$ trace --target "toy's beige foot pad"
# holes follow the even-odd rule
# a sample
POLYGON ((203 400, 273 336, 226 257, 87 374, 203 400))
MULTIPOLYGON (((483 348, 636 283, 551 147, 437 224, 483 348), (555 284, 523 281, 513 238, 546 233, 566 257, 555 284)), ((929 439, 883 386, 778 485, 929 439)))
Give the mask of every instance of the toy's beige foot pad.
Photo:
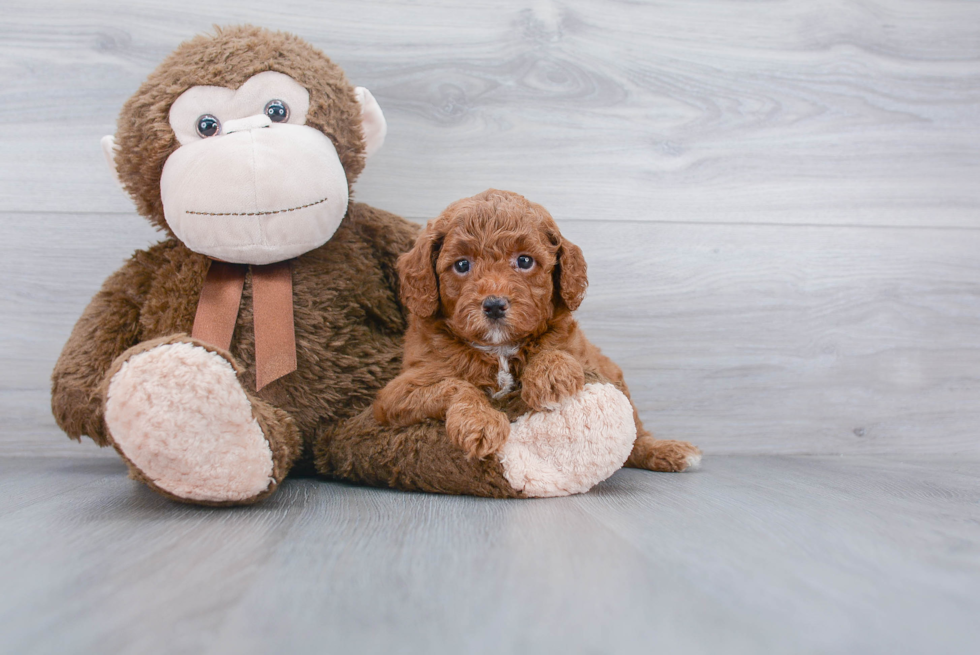
POLYGON ((172 495, 189 500, 219 502, 247 500, 267 490, 274 481, 272 452, 259 424, 253 416, 251 405, 230 363, 218 354, 190 343, 180 342, 165 344, 135 355, 124 363, 110 381, 106 403, 105 420, 113 440, 124 456, 152 483, 172 495))
POLYGON ((610 384, 587 384, 581 392, 565 400, 554 411, 526 414, 512 423, 510 435, 498 455, 506 478, 513 488, 533 497, 563 496, 587 491, 622 467, 632 449, 637 434, 632 407, 627 397, 610 384))

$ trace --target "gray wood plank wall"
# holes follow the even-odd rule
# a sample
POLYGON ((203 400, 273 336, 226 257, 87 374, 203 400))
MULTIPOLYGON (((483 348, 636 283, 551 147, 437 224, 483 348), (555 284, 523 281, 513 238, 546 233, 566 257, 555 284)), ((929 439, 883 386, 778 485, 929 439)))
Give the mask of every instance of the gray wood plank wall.
POLYGON ((158 238, 114 185, 102 160, 98 139, 112 131, 121 104, 177 43, 216 24, 246 22, 296 32, 343 65, 352 81, 373 90, 389 120, 389 139, 356 186, 357 199, 423 222, 453 200, 493 186, 520 192, 548 207, 589 259, 592 285, 579 317, 593 339, 623 365, 646 423, 662 437, 692 439, 710 453, 980 454, 980 3, 943 1, 533 2, 316 2, 309 0, 270 2, 59 2, 4 3, 0 19, 0 444, 4 453, 96 455, 95 447, 69 444, 48 416, 48 375, 73 323, 101 282, 132 251, 158 238))

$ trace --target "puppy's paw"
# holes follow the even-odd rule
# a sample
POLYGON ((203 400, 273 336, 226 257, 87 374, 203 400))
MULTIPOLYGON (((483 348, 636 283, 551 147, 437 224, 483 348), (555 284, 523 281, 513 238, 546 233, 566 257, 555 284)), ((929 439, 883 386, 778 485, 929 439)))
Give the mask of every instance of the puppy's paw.
POLYGON ((699 448, 687 442, 671 440, 658 440, 648 436, 643 436, 636 440, 631 454, 625 466, 663 472, 677 472, 696 468, 700 465, 702 453, 699 448))
POLYGON ((522 399, 534 411, 555 410, 563 400, 576 394, 583 389, 585 381, 584 371, 580 362, 564 351, 545 351, 533 358, 522 375, 522 399))
POLYGON ((510 431, 510 422, 505 414, 486 405, 462 401, 454 403, 446 412, 446 428, 449 438, 467 453, 468 457, 481 459, 498 451, 508 438, 510 431))

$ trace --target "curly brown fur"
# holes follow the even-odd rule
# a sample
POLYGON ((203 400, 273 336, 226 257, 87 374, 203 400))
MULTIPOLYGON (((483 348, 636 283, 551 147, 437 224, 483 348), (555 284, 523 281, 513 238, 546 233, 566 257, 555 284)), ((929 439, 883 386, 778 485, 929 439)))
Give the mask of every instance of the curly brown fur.
MULTIPOLYGON (((328 243, 295 259, 292 268, 297 370, 246 397, 273 451, 273 479, 278 482, 291 470, 312 470, 314 445, 321 453, 316 470, 325 475, 370 484, 389 484, 400 488, 498 496, 515 496, 497 464, 463 464, 445 455, 445 434, 441 424, 419 425, 406 432, 363 424, 361 413, 400 368, 406 318, 398 297, 397 257, 412 248, 419 227, 389 213, 353 202, 338 229, 328 243)), ((322 131, 333 142, 351 185, 365 164, 359 104, 341 69, 298 37, 245 26, 226 28, 183 44, 165 60, 124 107, 118 123, 115 162, 122 181, 145 218, 168 234, 164 241, 137 253, 106 281, 78 321, 52 373, 52 409, 58 423, 73 440, 86 435, 102 446, 112 445, 104 417, 104 389, 115 361, 155 342, 190 333, 209 260, 179 242, 165 224, 159 186, 164 161, 179 146, 168 120, 171 103, 189 88, 200 84, 236 88, 258 72, 274 71, 288 75, 310 91, 310 106, 305 123, 322 131)), ((251 280, 247 277, 230 349, 225 355, 237 368, 244 390, 255 388, 255 370, 251 280)), ((168 497, 174 497, 156 486, 131 465, 132 475, 168 497)))
MULTIPOLYGON (((379 393, 374 405, 374 416, 381 424, 404 426, 428 419, 445 419, 448 437, 470 456, 480 458, 499 450, 509 433, 508 418, 491 406, 490 396, 508 393, 501 385, 517 380, 523 402, 533 411, 547 411, 584 387, 586 369, 598 372, 630 396, 620 368, 588 341, 571 314, 581 303, 587 287, 587 267, 581 250, 562 236, 553 218, 544 208, 515 193, 491 189, 476 196, 457 201, 427 225, 413 249, 398 259, 402 299, 410 311, 402 373, 379 393)), ((684 470, 688 456, 700 453, 688 443, 655 441, 643 427, 634 404, 638 448, 629 464, 657 470, 684 470)))
MULTIPOLYGON (((468 461, 463 452, 448 442, 442 422, 429 421, 406 428, 379 427, 367 410, 377 391, 395 376, 401 367, 406 316, 398 295, 397 257, 411 248, 420 230, 395 215, 353 202, 336 233, 326 244, 294 259, 292 268, 297 369, 246 398, 273 451, 273 479, 275 484, 298 466, 312 466, 314 449, 319 473, 351 481, 429 491, 515 497, 496 460, 468 461)), ((237 26, 185 43, 158 68, 124 108, 117 128, 115 166, 141 214, 168 235, 162 242, 136 253, 105 282, 77 323, 52 374, 52 408, 57 422, 73 440, 86 434, 102 446, 113 445, 104 418, 104 390, 115 364, 136 352, 190 333, 209 260, 183 245, 166 226, 158 187, 164 162, 178 145, 168 120, 171 103, 192 85, 216 85, 236 88, 256 73, 273 70, 290 76, 310 91, 310 108, 305 123, 324 132, 335 146, 350 186, 363 167, 364 145, 357 100, 342 71, 318 51, 294 36, 237 26)), ((254 388, 255 378, 251 279, 246 280, 231 346, 225 357, 235 366, 245 390, 254 388)), ((512 419, 528 409, 518 395, 512 394, 493 405, 512 419)), ((569 296, 560 301, 571 308, 584 291, 584 261, 579 292, 573 279, 560 281, 569 296)), ((133 476, 171 497, 131 465, 133 476)), ((254 502, 273 490, 274 486, 244 502, 254 502)), ((575 262, 564 262, 572 279, 575 262)))

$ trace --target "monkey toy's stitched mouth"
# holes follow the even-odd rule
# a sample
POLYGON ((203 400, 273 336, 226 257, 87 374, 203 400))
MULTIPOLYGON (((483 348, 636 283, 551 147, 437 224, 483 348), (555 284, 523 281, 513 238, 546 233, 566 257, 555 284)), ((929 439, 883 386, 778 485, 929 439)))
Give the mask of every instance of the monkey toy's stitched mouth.
POLYGON ((209 212, 185 210, 185 214, 191 215, 212 216, 258 216, 271 215, 292 212, 321 204, 327 201, 327 196, 317 201, 303 205, 286 209, 256 212, 209 212))

